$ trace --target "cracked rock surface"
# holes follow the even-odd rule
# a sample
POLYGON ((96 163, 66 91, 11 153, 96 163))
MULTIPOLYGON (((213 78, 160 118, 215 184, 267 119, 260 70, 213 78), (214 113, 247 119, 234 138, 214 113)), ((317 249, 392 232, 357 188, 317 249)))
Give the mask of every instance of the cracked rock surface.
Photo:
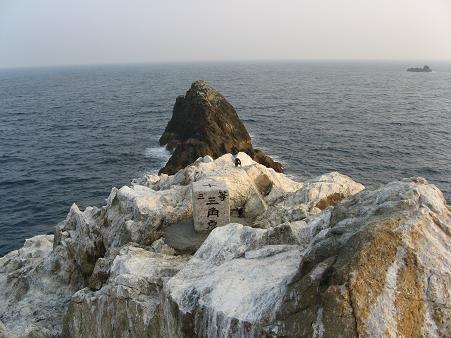
POLYGON ((82 211, 73 204, 65 221, 57 225, 54 235, 36 236, 26 241, 23 247, 0 258, 0 337, 337 337, 446 337, 450 336, 450 277, 451 273, 450 238, 451 212, 441 192, 422 178, 403 179, 370 190, 345 175, 333 172, 305 182, 297 182, 258 163, 245 153, 238 153, 243 167, 234 167, 234 156, 227 154, 215 159, 205 156, 173 175, 149 176, 134 180, 132 185, 112 190, 104 207, 89 207, 82 211), (181 224, 187 224, 192 216, 191 183, 212 177, 223 180, 228 186, 232 211, 234 223, 215 229, 195 246, 195 252, 174 249, 168 236, 181 224))

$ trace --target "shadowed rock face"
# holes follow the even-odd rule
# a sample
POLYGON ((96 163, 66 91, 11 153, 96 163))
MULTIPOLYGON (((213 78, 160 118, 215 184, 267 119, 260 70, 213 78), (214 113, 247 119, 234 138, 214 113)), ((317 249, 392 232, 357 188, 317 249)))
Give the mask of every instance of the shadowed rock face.
POLYGON ((159 141, 160 145, 165 146, 172 152, 172 156, 160 172, 171 175, 191 164, 200 157, 210 155, 215 159, 227 153, 245 152, 252 157, 255 161, 273 169, 278 172, 283 172, 282 164, 276 162, 259 150, 253 148, 250 137, 234 108, 222 95, 205 81, 195 81, 187 92, 185 96, 179 96, 176 100, 173 111, 173 115, 159 141))

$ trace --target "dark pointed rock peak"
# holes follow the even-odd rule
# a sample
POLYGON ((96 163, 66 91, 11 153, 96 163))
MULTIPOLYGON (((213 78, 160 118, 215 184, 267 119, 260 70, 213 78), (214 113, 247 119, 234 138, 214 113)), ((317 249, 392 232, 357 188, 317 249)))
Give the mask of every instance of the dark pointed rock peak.
POLYGON ((432 70, 428 65, 424 65, 421 69, 421 67, 415 68, 408 68, 407 71, 410 72, 432 72, 432 70))
POLYGON ((159 141, 160 145, 165 146, 172 152, 172 156, 160 172, 171 175, 194 162, 197 158, 208 155, 217 158, 227 153, 235 154, 241 151, 247 153, 256 161, 279 172, 283 172, 283 167, 261 151, 253 148, 250 136, 239 117, 234 107, 215 89, 205 81, 200 80, 194 82, 184 96, 177 97, 173 110, 173 115, 159 141))

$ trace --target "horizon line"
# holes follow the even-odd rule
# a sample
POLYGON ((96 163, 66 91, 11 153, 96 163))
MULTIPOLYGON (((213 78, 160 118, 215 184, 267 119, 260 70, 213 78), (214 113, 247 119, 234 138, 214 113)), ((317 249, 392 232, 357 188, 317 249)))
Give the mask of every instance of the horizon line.
POLYGON ((311 62, 395 62, 393 63, 407 62, 411 63, 416 62, 420 63, 429 62, 437 62, 442 63, 447 62, 451 63, 451 59, 398 59, 400 58, 392 59, 362 58, 285 58, 261 59, 230 59, 226 60, 222 59, 190 60, 173 60, 165 61, 161 60, 149 61, 130 61, 122 62, 86 63, 49 64, 35 65, 0 66, 0 70, 16 70, 58 68, 106 66, 149 65, 183 64, 233 63, 266 63, 311 62))

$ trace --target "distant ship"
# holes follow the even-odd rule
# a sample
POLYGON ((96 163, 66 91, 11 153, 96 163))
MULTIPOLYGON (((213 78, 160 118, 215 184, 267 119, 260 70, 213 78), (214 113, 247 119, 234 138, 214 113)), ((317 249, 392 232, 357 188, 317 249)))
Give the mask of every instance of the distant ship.
POLYGON ((428 66, 426 65, 422 68, 408 68, 407 71, 410 72, 432 72, 432 69, 428 66))

